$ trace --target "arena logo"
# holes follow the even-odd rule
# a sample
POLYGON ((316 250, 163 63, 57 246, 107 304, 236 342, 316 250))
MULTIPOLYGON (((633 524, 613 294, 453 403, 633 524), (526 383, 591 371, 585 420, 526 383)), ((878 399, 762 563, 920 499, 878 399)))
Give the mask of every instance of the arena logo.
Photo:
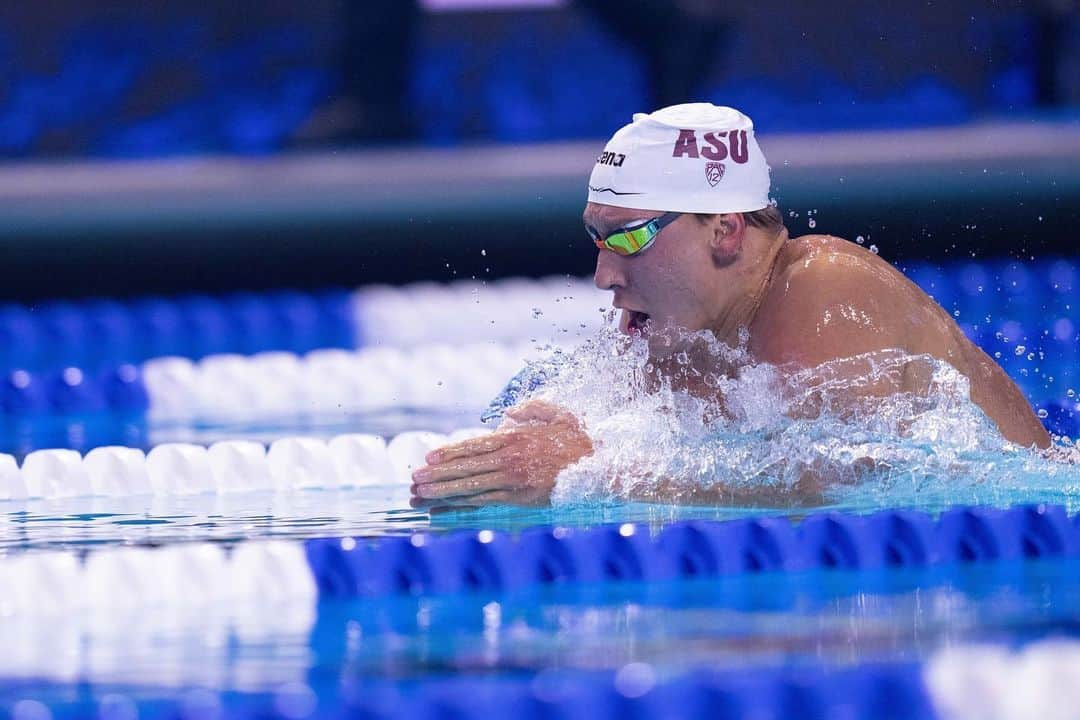
POLYGON ((605 151, 597 158, 597 164, 618 167, 622 166, 627 156, 624 154, 605 151))
POLYGON ((748 146, 747 131, 743 130, 722 131, 718 133, 708 132, 703 135, 704 144, 699 145, 695 130, 689 129, 680 129, 678 138, 675 143, 672 157, 704 158, 715 161, 722 161, 730 157, 735 163, 742 164, 748 162, 748 146), (724 139, 725 135, 727 139, 726 144, 724 139))

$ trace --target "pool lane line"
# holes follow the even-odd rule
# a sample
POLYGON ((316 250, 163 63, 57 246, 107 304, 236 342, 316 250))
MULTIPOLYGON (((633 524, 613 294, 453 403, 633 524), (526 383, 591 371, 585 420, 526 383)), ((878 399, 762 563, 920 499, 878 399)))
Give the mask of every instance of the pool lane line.
POLYGON ((653 538, 644 526, 627 523, 584 529, 543 526, 526 530, 516 537, 491 530, 450 532, 368 540, 361 538, 327 538, 306 541, 306 554, 321 597, 423 596, 467 592, 504 592, 561 584, 616 582, 664 582, 768 573, 792 574, 839 571, 872 575, 896 569, 960 569, 966 566, 1021 562, 1028 559, 1063 558, 1070 562, 1080 556, 1080 516, 1069 518, 1061 505, 1025 505, 1008 508, 956 507, 937 516, 917 511, 882 511, 867 515, 833 512, 812 513, 796 522, 782 516, 724 521, 699 520, 671 523, 653 538))

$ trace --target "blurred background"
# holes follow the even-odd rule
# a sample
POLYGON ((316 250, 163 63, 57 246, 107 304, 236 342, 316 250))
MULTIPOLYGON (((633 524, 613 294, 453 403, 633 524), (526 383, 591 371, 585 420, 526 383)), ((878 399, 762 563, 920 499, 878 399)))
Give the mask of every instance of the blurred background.
POLYGON ((1074 252, 1080 209, 1080 17, 1072 0, 872 4, 847 0, 795 4, 766 0, 748 5, 706 0, 341 0, 179 3, 174 0, 43 0, 0 6, 0 297, 25 302, 45 298, 338 285, 590 272, 594 256, 579 226, 586 177, 604 140, 634 113, 692 99, 736 106, 751 116, 773 167, 774 193, 794 235, 810 230, 867 239, 892 261, 1006 257, 1019 259, 1074 252))

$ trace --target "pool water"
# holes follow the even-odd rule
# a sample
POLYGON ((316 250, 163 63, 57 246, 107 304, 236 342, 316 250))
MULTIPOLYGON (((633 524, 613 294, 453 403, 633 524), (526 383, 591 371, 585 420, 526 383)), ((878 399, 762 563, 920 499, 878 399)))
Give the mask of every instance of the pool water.
MULTIPOLYGON (((969 406, 941 403, 923 411, 925 435, 896 442, 887 423, 844 435, 845 442, 888 462, 889 471, 859 477, 810 505, 700 506, 632 502, 591 481, 623 470, 627 446, 653 447, 658 465, 723 472, 701 455, 770 463, 777 451, 795 457, 800 443, 847 458, 826 442, 837 428, 827 423, 777 426, 774 415, 743 413, 740 423, 693 435, 696 445, 672 443, 680 428, 649 433, 617 418, 652 417, 671 408, 625 403, 610 384, 590 395, 572 381, 537 386, 537 396, 564 400, 584 417, 615 417, 604 430, 612 440, 573 492, 563 492, 554 507, 428 513, 408 508, 409 485, 400 479, 348 487, 278 487, 254 491, 56 496, 0 500, 0 580, 27 577, 25 559, 41 562, 32 587, 43 596, 0 606, 0 717, 220 717, 224 715, 299 718, 369 712, 376 716, 446 717, 420 702, 428 691, 468 680, 492 688, 526 686, 533 695, 596 677, 632 701, 704 668, 726 674, 811 669, 839 679, 848 670, 874 664, 921 673, 947 650, 989 643, 1015 648, 1080 635, 1080 575, 1070 557, 903 570, 774 572, 698 580, 551 585, 506 591, 358 598, 320 597, 289 571, 257 577, 245 592, 196 587, 168 575, 184 563, 125 551, 149 548, 224 548, 230 559, 273 539, 294 550, 304 539, 401 536, 471 530, 522 531, 536 526, 587 527, 634 522, 652 534, 676 522, 782 515, 798 518, 822 511, 863 514, 883 509, 914 509, 935 514, 958 504, 1004 507, 1034 503, 1061 505, 1071 515, 1080 510, 1080 466, 1072 443, 1060 440, 1051 457, 1003 447, 985 432, 969 406)), ((274 407, 289 409, 289 379, 303 374, 284 360, 172 363, 150 383, 151 394, 169 386, 191 401, 123 414, 56 415, 5 411, 5 443, 20 459, 42 447, 90 448, 115 443, 147 449, 166 443, 212 444, 229 438, 269 442, 287 435, 329 438, 352 432, 391 436, 418 429, 447 433, 474 425, 483 404, 521 363, 511 352, 484 359, 483 380, 465 394, 444 397, 442 378, 460 377, 447 345, 434 349, 369 357, 319 356, 318 368, 337 368, 355 403, 340 412, 245 416, 242 401, 263 402, 242 375, 255 367, 261 382, 275 382, 274 407), (439 382, 415 389, 408 404, 365 404, 379 382, 350 371, 400 367, 404 383, 423 363, 439 361, 439 382), (200 416, 205 408, 236 411, 226 416, 200 416)), ((1043 293, 1053 307, 1052 335, 1009 317, 1020 302, 1016 283, 1033 285, 1032 273, 1011 270, 997 310, 987 304, 979 266, 921 278, 959 311, 967 332, 1008 348, 1007 366, 1063 428, 1072 422, 1075 343, 1060 320, 1071 318, 1072 264, 1058 260, 1049 271, 1055 283, 1043 293)), ((608 376, 618 377, 633 355, 603 358, 608 376)), ((749 404, 763 381, 759 376, 734 389, 749 404)), ((265 568, 292 567, 267 550, 265 568)), ((578 355, 569 366, 597 359, 578 355)))

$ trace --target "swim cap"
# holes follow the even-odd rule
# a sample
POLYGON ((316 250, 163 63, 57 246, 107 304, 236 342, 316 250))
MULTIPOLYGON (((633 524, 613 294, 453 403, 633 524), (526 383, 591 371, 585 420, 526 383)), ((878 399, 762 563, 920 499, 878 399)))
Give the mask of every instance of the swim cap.
POLYGON ((589 180, 588 201, 627 208, 695 213, 732 213, 759 210, 769 205, 769 167, 755 139, 752 120, 733 108, 703 103, 693 103, 667 107, 650 114, 636 113, 632 122, 616 132, 597 159, 589 180))

